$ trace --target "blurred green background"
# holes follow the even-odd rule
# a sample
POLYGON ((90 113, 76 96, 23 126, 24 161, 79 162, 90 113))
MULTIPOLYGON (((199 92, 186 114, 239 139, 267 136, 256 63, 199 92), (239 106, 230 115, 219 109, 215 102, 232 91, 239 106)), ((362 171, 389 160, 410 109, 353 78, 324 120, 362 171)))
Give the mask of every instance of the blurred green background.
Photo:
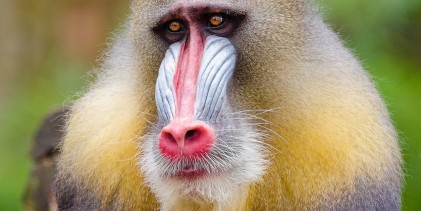
MULTIPOLYGON (((31 167, 29 154, 34 134, 47 113, 77 98, 77 93, 87 85, 90 78, 89 71, 98 65, 96 61, 118 24, 124 23, 127 13, 129 0, 92 0, 88 1, 78 0, 2 0, 0 4, 0 143, 0 210, 22 210, 21 200, 31 167)), ((371 74, 387 104, 400 135, 405 162, 406 180, 403 198, 403 210, 421 210, 421 0, 388 0, 378 1, 356 0, 319 0, 324 15, 334 30, 338 32, 347 45, 360 59, 371 74)))

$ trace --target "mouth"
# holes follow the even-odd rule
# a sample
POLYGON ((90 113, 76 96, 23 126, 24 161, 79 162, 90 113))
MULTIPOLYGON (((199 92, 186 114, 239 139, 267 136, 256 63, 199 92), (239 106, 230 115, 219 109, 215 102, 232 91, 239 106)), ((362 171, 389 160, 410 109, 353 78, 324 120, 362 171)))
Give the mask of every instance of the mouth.
POLYGON ((183 180, 193 180, 198 179, 205 176, 207 174, 205 170, 203 169, 196 169, 192 166, 187 166, 182 169, 176 172, 175 176, 174 174, 174 178, 175 178, 183 180))

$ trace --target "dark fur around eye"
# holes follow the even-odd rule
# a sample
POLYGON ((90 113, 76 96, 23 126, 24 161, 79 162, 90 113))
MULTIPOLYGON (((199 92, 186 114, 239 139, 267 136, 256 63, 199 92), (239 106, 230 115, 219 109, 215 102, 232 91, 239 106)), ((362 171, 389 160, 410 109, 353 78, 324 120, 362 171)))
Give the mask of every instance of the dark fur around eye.
POLYGON ((212 13, 214 14, 209 14, 203 21, 205 25, 204 25, 206 29, 209 33, 214 34, 220 36, 227 37, 231 36, 240 25, 243 20, 244 20, 245 16, 245 15, 241 14, 231 13, 212 13), (212 16, 220 16, 223 18, 223 22, 220 25, 216 26, 212 26, 209 22, 209 21, 212 16))
MULTIPOLYGON (((199 13, 192 16, 195 21, 200 24, 202 29, 205 34, 210 34, 219 36, 224 37, 228 37, 232 36, 236 29, 240 26, 241 22, 246 18, 245 14, 229 11, 225 12, 221 12, 205 12, 201 14, 199 13), (220 16, 223 18, 223 22, 217 26, 213 26, 209 23, 209 19, 213 16, 220 16)), ((168 19, 162 22, 157 24, 152 30, 157 34, 164 40, 168 43, 171 44, 181 40, 186 36, 186 33, 188 33, 189 27, 187 22, 183 20, 178 18, 168 19), (175 21, 181 23, 182 27, 180 31, 174 32, 169 29, 169 25, 175 21)))

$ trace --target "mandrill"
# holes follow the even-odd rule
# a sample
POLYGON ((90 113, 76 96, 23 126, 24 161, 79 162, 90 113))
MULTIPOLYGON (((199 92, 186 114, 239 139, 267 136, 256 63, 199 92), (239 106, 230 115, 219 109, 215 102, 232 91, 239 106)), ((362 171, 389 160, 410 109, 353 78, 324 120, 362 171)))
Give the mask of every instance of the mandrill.
POLYGON ((59 160, 54 190, 59 210, 350 210, 399 210, 401 206, 401 184, 402 180, 401 157, 396 134, 384 104, 368 75, 361 65, 319 16, 317 8, 311 0, 277 0, 271 1, 239 0, 167 0, 163 1, 133 0, 131 7, 131 15, 124 29, 106 54, 96 81, 84 95, 72 107, 68 117, 59 160))

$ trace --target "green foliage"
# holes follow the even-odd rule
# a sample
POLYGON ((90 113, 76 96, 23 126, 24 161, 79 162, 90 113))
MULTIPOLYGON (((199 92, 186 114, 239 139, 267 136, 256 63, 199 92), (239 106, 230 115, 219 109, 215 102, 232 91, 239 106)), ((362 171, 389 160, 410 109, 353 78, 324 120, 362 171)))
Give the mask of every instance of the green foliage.
POLYGON ((37 129, 45 116, 54 109, 62 106, 72 96, 83 87, 86 81, 80 76, 82 72, 87 72, 89 68, 71 63, 67 63, 57 58, 52 58, 51 62, 46 60, 46 64, 39 72, 37 76, 25 76, 18 82, 22 84, 18 89, 14 91, 14 97, 9 101, 0 107, 0 185, 0 210, 23 210, 21 203, 29 176, 31 167, 30 154, 30 149, 33 143, 33 138, 37 129))

